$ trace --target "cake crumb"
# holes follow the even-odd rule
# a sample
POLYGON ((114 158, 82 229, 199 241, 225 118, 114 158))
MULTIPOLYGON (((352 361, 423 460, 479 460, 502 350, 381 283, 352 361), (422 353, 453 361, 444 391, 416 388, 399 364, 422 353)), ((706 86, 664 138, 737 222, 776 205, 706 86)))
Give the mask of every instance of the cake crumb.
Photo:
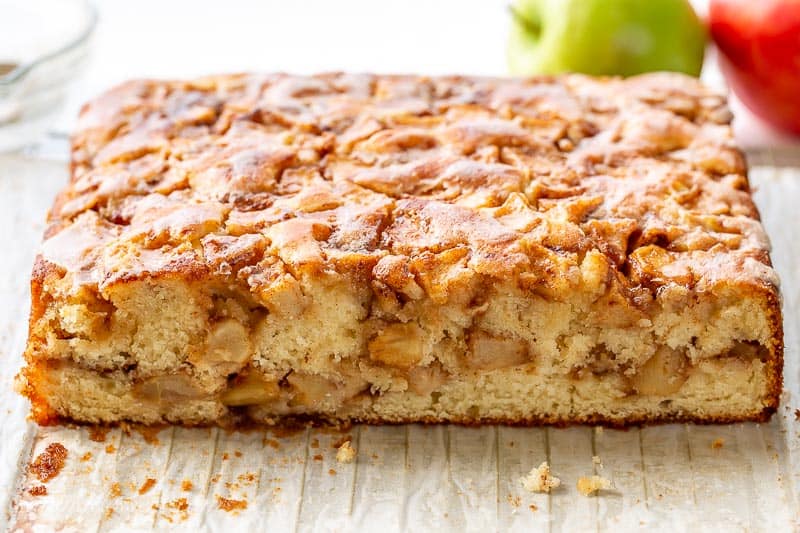
POLYGON ((335 473, 337 473, 335 469, 329 469, 328 473, 332 476, 337 474, 335 473))
POLYGON ((311 441, 310 446, 311 448, 315 449, 319 448, 320 444, 319 439, 317 438, 315 438, 311 441))
POLYGON ((81 461, 84 462, 86 462, 92 459, 93 455, 91 452, 87 452, 81 457, 81 461))
POLYGON ((109 454, 111 454, 115 452, 116 450, 115 446, 111 444, 110 444, 105 447, 105 452, 109 454))
POLYGON ((598 468, 601 469, 603 468, 603 465, 601 460, 599 456, 595 455, 592 457, 592 461, 595 466, 596 464, 598 468))
POLYGON ((158 426, 137 426, 135 429, 142 437, 145 442, 152 445, 159 445, 160 442, 157 435, 165 428, 158 426))
POLYGON ((350 435, 345 435, 331 443, 331 447, 335 449, 338 449, 343 443, 348 441, 352 441, 352 436, 350 435))
POLYGON ((716 438, 718 439, 713 440, 711 444, 711 448, 714 449, 721 449, 724 445, 724 439, 720 438, 716 438))
POLYGON ((596 475, 590 476, 583 476, 578 479, 577 486, 578 491, 584 496, 588 496, 601 490, 607 490, 612 488, 612 484, 611 481, 603 477, 596 475))
POLYGON ((110 507, 106 509, 105 514, 105 519, 109 519, 113 516, 114 512, 114 509, 110 507))
POLYGON ((529 508, 532 512, 536 512, 538 509, 538 508, 535 504, 531 504, 530 503, 529 508))
POLYGON ((323 460, 323 456, 320 454, 316 454, 311 458, 315 461, 321 461, 323 460))
POLYGON ((507 494, 507 499, 510 505, 515 508, 520 506, 521 504, 521 497, 510 494, 507 494))
POLYGON ((110 491, 110 497, 112 498, 116 498, 120 496, 121 496, 121 487, 119 483, 118 482, 114 482, 111 486, 110 491))
POLYGON ((29 470, 40 482, 45 483, 59 474, 65 463, 69 451, 60 443, 56 442, 48 445, 44 451, 36 457, 34 461, 29 466, 29 470))
POLYGON ((351 463, 355 458, 357 454, 357 450, 351 446, 350 441, 344 441, 338 449, 336 454, 336 458, 337 462, 342 463, 351 463))
POLYGON ((229 459, 229 455, 228 452, 224 452, 221 457, 222 461, 227 461, 229 459))
POLYGON ((100 443, 105 442, 106 438, 109 428, 101 426, 93 426, 89 428, 89 440, 100 443))
POLYGON ((280 448, 280 442, 274 439, 265 439, 263 444, 267 445, 276 450, 280 448))
POLYGON ((187 492, 192 490, 193 488, 193 482, 187 479, 184 479, 181 484, 181 488, 182 490, 187 492))
POLYGON ((800 409, 795 409, 794 413, 795 419, 795 420, 800 421, 800 409))
POLYGON ((224 498, 220 496, 216 496, 217 501, 219 509, 223 510, 228 512, 238 510, 242 510, 247 508, 247 500, 237 500, 224 498))
POLYGON ((28 490, 28 493, 33 496, 42 496, 47 495, 47 490, 46 486, 42 485, 38 485, 33 487, 28 490))
POLYGON ((242 453, 241 451, 237 450, 234 451, 234 456, 238 458, 241 458, 243 454, 242 453))
POLYGON ((147 478, 143 484, 141 486, 138 491, 139 494, 142 495, 148 492, 156 484, 156 480, 152 478, 147 478))
POLYGON ((520 479, 523 486, 528 492, 543 492, 548 493, 553 489, 559 487, 561 483, 560 479, 551 475, 549 464, 545 461, 540 464, 537 468, 532 469, 528 475, 520 479))
MULTIPOLYGON (((180 520, 183 521, 187 520, 189 516, 188 509, 189 505, 186 498, 179 498, 167 503, 166 506, 169 509, 178 511, 180 520)), ((165 519, 172 523, 172 516, 164 515, 165 519)))

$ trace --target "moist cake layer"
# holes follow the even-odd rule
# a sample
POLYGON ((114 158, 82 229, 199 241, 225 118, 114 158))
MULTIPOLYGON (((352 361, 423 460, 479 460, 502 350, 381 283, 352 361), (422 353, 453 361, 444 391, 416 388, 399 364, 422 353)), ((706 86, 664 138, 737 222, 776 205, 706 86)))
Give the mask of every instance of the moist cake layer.
POLYGON ((251 420, 272 424, 288 419, 385 422, 420 421, 625 424, 677 420, 705 422, 766 419, 776 408, 781 387, 782 337, 777 278, 769 262, 769 246, 750 196, 743 157, 732 143, 725 100, 690 78, 673 74, 646 75, 622 80, 574 76, 520 80, 506 79, 329 74, 316 76, 262 75, 221 76, 188 82, 130 81, 86 105, 73 141, 72 178, 56 200, 33 275, 30 334, 20 383, 40 423, 59 421, 230 424, 251 420))

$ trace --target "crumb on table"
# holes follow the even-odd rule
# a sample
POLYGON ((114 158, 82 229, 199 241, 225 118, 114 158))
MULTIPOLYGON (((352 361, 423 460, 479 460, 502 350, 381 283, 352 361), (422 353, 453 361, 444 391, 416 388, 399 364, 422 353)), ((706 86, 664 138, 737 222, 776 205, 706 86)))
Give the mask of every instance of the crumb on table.
POLYGON ((720 438, 716 438, 718 439, 713 440, 711 444, 711 448, 714 449, 721 449, 724 445, 724 439, 720 438))
POLYGON ((28 493, 32 496, 42 496, 47 495, 47 490, 46 486, 42 485, 38 485, 38 486, 31 487, 28 491, 28 493))
POLYGON ((237 500, 225 498, 220 496, 216 496, 219 509, 230 512, 228 511, 242 510, 247 508, 247 500, 237 500))
POLYGON ((69 451, 60 443, 56 442, 48 445, 44 451, 35 458, 33 462, 29 465, 29 470, 40 482, 45 483, 58 475, 65 463, 69 451))
POLYGON ((583 476, 578 479, 577 484, 577 488, 580 493, 585 496, 588 496, 601 490, 607 490, 612 488, 612 485, 611 481, 603 477, 596 475, 590 476, 583 476))
POLYGON ((156 484, 156 480, 152 478, 147 478, 141 486, 138 491, 139 494, 142 495, 148 492, 156 484))
POLYGON ((561 480, 557 477, 551 475, 549 464, 546 461, 541 463, 538 467, 531 470, 528 475, 524 477, 520 480, 526 491, 533 492, 542 492, 549 493, 552 489, 560 486, 561 480))
POLYGON ((336 457, 337 462, 342 463, 351 463, 355 458, 357 454, 357 450, 351 446, 350 441, 345 441, 339 447, 337 452, 336 457))

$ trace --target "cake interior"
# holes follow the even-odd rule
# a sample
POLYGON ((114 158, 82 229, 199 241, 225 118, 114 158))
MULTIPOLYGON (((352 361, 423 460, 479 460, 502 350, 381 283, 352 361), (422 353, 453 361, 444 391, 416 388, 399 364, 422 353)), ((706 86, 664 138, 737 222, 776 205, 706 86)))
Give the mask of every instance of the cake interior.
POLYGON ((32 335, 37 340, 25 376, 38 387, 30 391, 37 420, 65 418, 91 422, 135 421, 144 423, 235 424, 247 420, 271 424, 298 417, 324 421, 404 422, 423 421, 534 423, 590 422, 612 424, 704 418, 710 422, 759 417, 775 407, 769 310, 763 296, 744 297, 736 289, 698 296, 678 287, 661 290, 656 298, 631 299, 613 298, 602 254, 590 251, 569 283, 572 290, 557 292, 541 286, 534 294, 514 283, 483 285, 473 277, 463 286, 456 278, 437 302, 435 288, 410 279, 400 291, 381 291, 380 284, 366 285, 358 276, 324 275, 295 278, 288 275, 272 296, 273 309, 260 305, 249 291, 227 281, 143 280, 112 285, 101 295, 89 287, 64 289, 65 279, 50 276, 49 299, 32 317, 32 335))

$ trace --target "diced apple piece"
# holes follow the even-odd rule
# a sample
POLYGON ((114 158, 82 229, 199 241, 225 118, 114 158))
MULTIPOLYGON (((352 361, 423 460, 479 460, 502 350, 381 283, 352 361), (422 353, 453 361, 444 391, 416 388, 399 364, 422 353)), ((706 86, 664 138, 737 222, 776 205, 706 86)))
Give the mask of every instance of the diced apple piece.
POLYGON ((349 378, 340 383, 319 375, 292 372, 286 379, 296 392, 291 404, 306 406, 314 409, 326 406, 332 407, 340 405, 345 401, 355 396, 366 388, 368 384, 360 378, 356 377, 349 378))
POLYGON ((485 332, 480 331, 471 335, 469 340, 470 352, 467 359, 467 364, 471 367, 483 370, 492 370, 520 365, 528 361, 528 345, 520 339, 495 337, 485 332))
POLYGON ((681 352, 662 346, 655 353, 631 378, 631 385, 639 394, 646 395, 665 396, 677 392, 687 379, 686 368, 687 361, 685 355, 681 352))
POLYGON ((221 398, 222 403, 228 406, 239 406, 264 404, 277 398, 280 393, 280 388, 276 380, 268 379, 255 373, 250 373, 234 383, 234 385, 225 391, 221 398))
POLYGON ((428 366, 419 366, 409 369, 407 376, 408 386, 410 390, 419 395, 425 396, 430 394, 446 382, 447 376, 438 361, 428 366))
POLYGON ((183 400, 199 399, 206 396, 206 392, 199 388, 189 376, 182 374, 176 374, 174 375, 153 377, 135 385, 133 389, 133 393, 145 400, 152 401, 160 401, 175 402, 183 400))
POLYGON ((196 364, 213 367, 217 371, 223 374, 233 373, 241 369, 250 358, 252 349, 247 328, 235 319, 225 319, 216 323, 210 330, 207 341, 206 353, 201 357, 191 361, 196 364))
POLYGON ((393 367, 407 369, 416 365, 423 359, 423 337, 422 332, 416 323, 397 323, 386 326, 368 345, 369 355, 371 360, 393 367))

